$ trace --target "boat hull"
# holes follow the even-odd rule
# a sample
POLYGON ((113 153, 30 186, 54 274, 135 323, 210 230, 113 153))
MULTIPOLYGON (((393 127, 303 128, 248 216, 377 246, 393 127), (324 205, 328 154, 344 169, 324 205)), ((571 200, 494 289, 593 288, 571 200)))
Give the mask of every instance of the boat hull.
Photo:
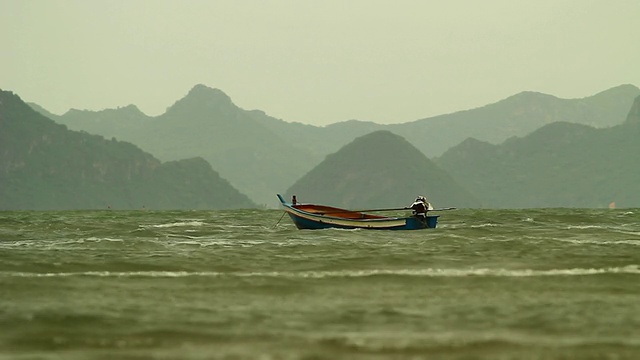
POLYGON ((438 216, 433 216, 429 215, 425 219, 413 216, 409 217, 394 217, 374 216, 342 209, 321 206, 309 205, 305 205, 297 207, 284 201, 282 197, 278 195, 284 209, 298 229, 324 229, 329 228, 352 229, 389 230, 416 230, 430 228, 434 228, 437 226, 438 216), (335 214, 335 216, 327 215, 326 212, 335 214))

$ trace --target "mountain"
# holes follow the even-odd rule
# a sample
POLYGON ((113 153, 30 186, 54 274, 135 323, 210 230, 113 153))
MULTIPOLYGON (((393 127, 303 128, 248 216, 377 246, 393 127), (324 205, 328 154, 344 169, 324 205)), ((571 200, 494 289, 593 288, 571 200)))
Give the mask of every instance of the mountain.
POLYGON ((352 120, 321 127, 276 119, 259 110, 244 110, 235 105, 223 91, 197 84, 162 115, 148 118, 133 106, 99 112, 72 110, 54 120, 75 129, 131 142, 164 161, 200 156, 206 160, 236 187, 260 204, 276 205, 273 194, 289 187, 300 177, 322 161, 325 156, 334 152, 359 137, 378 130, 388 130, 405 138, 429 158, 440 156, 447 150, 470 138, 498 145, 509 138, 525 136, 545 125, 557 122, 575 123, 598 128, 606 128, 623 123, 634 97, 640 95, 640 89, 632 85, 622 85, 582 99, 561 99, 550 95, 533 92, 523 92, 484 107, 419 120, 402 124, 382 125, 364 121, 352 120))
POLYGON ((498 144, 513 136, 522 137, 548 124, 555 122, 565 122, 586 125, 598 128, 603 128, 621 124, 624 120, 634 98, 640 94, 640 89, 632 85, 622 85, 585 98, 577 99, 563 99, 550 95, 533 92, 523 92, 492 104, 478 108, 424 119, 408 123, 391 125, 385 128, 404 137, 429 157, 439 156, 452 147, 471 137, 494 144, 498 144))
POLYGON ((290 141, 273 132, 255 119, 251 112, 237 107, 223 91, 196 84, 187 95, 168 108, 164 114, 156 117, 148 117, 129 107, 98 112, 71 111, 61 117, 58 121, 71 127, 102 135, 132 142, 162 160, 167 161, 199 156, 204 158, 226 179, 257 203, 270 204, 274 202, 274 193, 285 190, 295 179, 295 175, 307 171, 320 161, 321 157, 294 145, 290 141))
POLYGON ((497 145, 470 139, 451 149, 434 161, 447 171, 464 186, 479 197, 484 206, 506 208, 560 207, 605 207, 613 201, 619 207, 640 207, 640 170, 636 154, 640 153, 640 95, 633 104, 625 122, 609 128, 597 129, 590 126, 560 122, 547 125, 522 138, 514 138, 497 145))
POLYGON ((59 115, 54 114, 50 112, 46 109, 39 105, 35 103, 29 102, 28 105, 34 110, 48 118, 57 122, 60 117, 59 115))
POLYGON ((377 131, 356 139, 331 155, 291 186, 285 194, 289 198, 295 193, 301 202, 312 202, 349 208, 370 207, 393 207, 409 205, 419 195, 425 195, 434 206, 478 207, 479 203, 471 194, 458 185, 446 172, 442 170, 417 149, 403 138, 388 131, 377 131))
POLYGON ((130 105, 113 109, 107 109, 95 112, 87 110, 81 110, 71 109, 66 113, 59 117, 50 118, 67 126, 70 130, 85 131, 92 134, 100 135, 106 138, 115 138, 124 140, 132 134, 143 134, 145 130, 145 126, 150 122, 152 118, 143 113, 134 105, 130 105))
POLYGON ((35 111, 12 92, 0 90, 0 185, 0 210, 103 209, 110 207, 116 209, 205 209, 249 208, 257 205, 241 194, 215 172, 207 162, 200 158, 163 163, 131 144, 114 140, 107 140, 100 136, 70 130, 35 111))
POLYGON ((634 98, 640 94, 640 89, 632 85, 621 85, 588 97, 577 99, 563 99, 550 95, 534 92, 523 92, 491 104, 478 108, 456 112, 399 124, 382 125, 364 121, 353 120, 332 124, 325 127, 316 127, 294 123, 289 123, 263 115, 259 120, 276 133, 290 134, 288 140, 319 155, 331 153, 358 137, 376 130, 389 130, 404 137, 411 143, 429 157, 441 156, 446 150, 470 137, 496 144, 514 136, 524 136, 547 124, 560 121, 581 124, 599 128, 609 127, 622 123, 634 98))

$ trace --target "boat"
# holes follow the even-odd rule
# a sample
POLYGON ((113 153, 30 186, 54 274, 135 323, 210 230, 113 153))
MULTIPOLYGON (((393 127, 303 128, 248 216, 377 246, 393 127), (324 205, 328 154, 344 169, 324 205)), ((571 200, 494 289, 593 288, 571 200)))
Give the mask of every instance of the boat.
POLYGON ((366 212, 380 211, 405 210, 408 208, 384 209, 356 210, 348 210, 329 206, 310 204, 292 203, 287 202, 279 193, 277 195, 285 211, 290 217, 298 229, 324 229, 329 228, 352 229, 393 230, 416 230, 436 227, 439 215, 428 215, 424 218, 415 216, 399 217, 392 217, 370 214, 366 212))

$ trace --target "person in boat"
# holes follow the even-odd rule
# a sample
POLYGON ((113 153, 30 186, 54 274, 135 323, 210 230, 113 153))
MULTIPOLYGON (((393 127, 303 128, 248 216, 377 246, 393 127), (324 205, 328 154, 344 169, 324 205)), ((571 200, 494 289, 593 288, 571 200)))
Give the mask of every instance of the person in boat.
POLYGON ((413 202, 409 208, 413 210, 413 215, 420 218, 425 219, 426 219, 427 213, 429 210, 433 210, 433 208, 429 202, 427 202, 426 198, 423 196, 418 196, 414 202, 413 202))

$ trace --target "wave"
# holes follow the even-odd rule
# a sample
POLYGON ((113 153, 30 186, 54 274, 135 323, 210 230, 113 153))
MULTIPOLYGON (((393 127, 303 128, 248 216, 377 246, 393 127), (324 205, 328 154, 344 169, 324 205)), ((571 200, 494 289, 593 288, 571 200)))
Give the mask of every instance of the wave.
POLYGON ((473 269, 379 269, 357 270, 327 271, 303 271, 299 272, 287 271, 257 272, 224 272, 206 271, 202 272, 184 271, 138 271, 124 272, 102 271, 37 273, 29 272, 14 272, 8 271, 0 272, 0 277, 21 277, 34 278, 83 276, 88 277, 118 277, 133 278, 137 277, 152 278, 201 277, 258 277, 322 279, 327 278, 350 278, 380 276, 450 277, 531 277, 554 276, 581 276, 611 274, 629 274, 640 275, 640 265, 628 265, 621 267, 554 269, 546 270, 524 269, 491 269, 487 268, 473 269))
POLYGON ((205 225, 205 223, 201 221, 195 220, 194 221, 190 221, 176 222, 163 224, 151 225, 142 225, 139 227, 146 228, 167 228, 174 227, 201 226, 205 225))
POLYGON ((597 225, 570 225, 565 228, 569 230, 574 229, 601 229, 606 228, 605 226, 597 225))
MULTIPOLYGON (((404 334, 381 333, 383 334, 370 333, 366 334, 358 333, 319 336, 317 342, 371 351, 427 351, 436 349, 444 352, 453 351, 459 352, 466 349, 473 351, 484 346, 502 348, 506 350, 509 346, 525 347, 530 346, 538 347, 543 346, 552 347, 556 350, 577 348, 588 352, 594 350, 593 346, 624 346, 635 347, 640 345, 640 341, 632 337, 624 338, 613 336, 566 336, 542 335, 509 331, 494 331, 484 332, 462 331, 443 331, 411 336, 404 334)), ((546 357, 542 356, 538 358, 544 359, 546 357)))
POLYGON ((468 226, 471 228, 477 228, 492 227, 496 227, 499 225, 492 223, 483 223, 485 224, 474 225, 468 226))
POLYGON ((387 276, 388 275, 396 276, 439 277, 467 277, 474 276, 497 277, 525 277, 548 276, 576 276, 607 274, 640 274, 640 267, 637 265, 629 265, 622 267, 596 268, 582 268, 541 270, 527 269, 514 270, 512 269, 490 269, 486 268, 474 269, 385 269, 330 271, 319 271, 292 273, 279 272, 263 273, 235 274, 239 276, 276 276, 289 277, 312 278, 353 277, 387 276))
POLYGON ((640 246, 640 240, 626 240, 628 239, 620 240, 609 240, 587 239, 583 240, 571 239, 554 239, 554 240, 562 242, 577 244, 582 245, 588 244, 601 245, 631 245, 640 246))
POLYGON ((85 240, 91 242, 100 242, 104 241, 111 242, 124 242, 124 239, 116 238, 112 238, 104 237, 100 238, 96 237, 90 237, 85 239, 85 240))
POLYGON ((90 237, 84 238, 49 241, 37 240, 28 240, 12 241, 0 242, 0 249, 13 249, 17 248, 40 249, 62 249, 66 248, 70 245, 74 245, 90 243, 99 243, 103 242, 110 243, 122 243, 126 241, 120 238, 100 237, 90 237))

